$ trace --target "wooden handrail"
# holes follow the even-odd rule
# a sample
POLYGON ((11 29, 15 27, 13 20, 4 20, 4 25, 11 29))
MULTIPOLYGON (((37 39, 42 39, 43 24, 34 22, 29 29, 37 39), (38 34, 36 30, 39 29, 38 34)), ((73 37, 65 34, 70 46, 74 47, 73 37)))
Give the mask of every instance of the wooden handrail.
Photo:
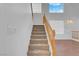
POLYGON ((48 33, 49 41, 51 45, 51 50, 52 50, 51 54, 54 56, 56 56, 56 47, 55 34, 55 30, 52 30, 52 29, 46 18, 45 14, 43 17, 43 24, 45 25, 47 33, 48 33))

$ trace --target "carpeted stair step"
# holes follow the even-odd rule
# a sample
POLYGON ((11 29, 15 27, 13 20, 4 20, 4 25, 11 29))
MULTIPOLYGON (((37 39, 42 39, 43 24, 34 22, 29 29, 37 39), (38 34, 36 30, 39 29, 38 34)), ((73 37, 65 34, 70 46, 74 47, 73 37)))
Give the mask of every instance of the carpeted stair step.
POLYGON ((48 50, 31 50, 28 52, 28 56, 48 56, 49 54, 48 50))
POLYGON ((29 50, 38 50, 36 49, 44 50, 48 50, 48 45, 46 44, 30 44, 29 46, 29 50))
POLYGON ((32 33, 33 36, 46 36, 46 34, 38 34, 32 33))
POLYGON ((33 34, 38 35, 44 35, 45 34, 46 36, 46 33, 32 33, 33 36, 33 34))
POLYGON ((31 39, 47 39, 47 36, 31 36, 31 39))
POLYGON ((33 44, 41 44, 39 43, 44 44, 48 44, 48 43, 47 39, 42 39, 44 40, 40 39, 35 39, 37 40, 30 40, 30 43, 33 44))
POLYGON ((37 35, 33 34, 35 35, 31 35, 34 37, 40 36, 41 37, 45 37, 43 36, 47 37, 46 36, 45 34, 39 35, 41 34, 37 35))
POLYGON ((33 28, 30 42, 28 49, 28 51, 27 55, 30 56, 49 56, 49 49, 48 42, 45 30, 44 25, 34 25, 33 28))
POLYGON ((45 31, 45 29, 34 29, 31 31, 45 31))
POLYGON ((32 33, 45 33, 45 31, 32 31, 32 33))

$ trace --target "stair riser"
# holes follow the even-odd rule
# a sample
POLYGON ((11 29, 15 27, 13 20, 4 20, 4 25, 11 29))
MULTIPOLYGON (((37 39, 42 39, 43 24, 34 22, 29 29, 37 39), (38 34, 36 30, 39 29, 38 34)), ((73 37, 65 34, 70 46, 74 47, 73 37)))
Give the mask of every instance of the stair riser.
POLYGON ((35 30, 33 31, 31 32, 44 32, 46 31, 35 30))
POLYGON ((30 43, 33 44, 41 44, 39 43, 44 44, 48 44, 47 40, 31 40, 30 43))
POLYGON ((40 26, 42 25, 34 25, 32 32, 31 38, 28 51, 27 55, 30 56, 49 56, 49 51, 48 42, 45 30, 44 25, 40 26))
POLYGON ((29 50, 36 50, 34 49, 38 50, 36 49, 41 50, 48 50, 48 46, 29 46, 29 50))
POLYGON ((33 31, 45 31, 45 29, 33 29, 33 31))
POLYGON ((40 27, 36 27, 32 29, 44 30, 44 28, 40 27))
POLYGON ((43 31, 34 31, 31 33, 46 33, 43 31))
POLYGON ((32 34, 32 36, 47 36, 44 34, 32 34))
POLYGON ((49 56, 48 52, 47 54, 38 54, 40 53, 36 54, 32 53, 28 53, 28 56, 49 56))
POLYGON ((32 36, 31 39, 47 39, 46 36, 32 36))
POLYGON ((34 27, 44 27, 43 25, 39 26, 41 25, 36 26, 38 25, 34 25, 34 27))
POLYGON ((45 37, 47 35, 32 35, 32 37, 45 37))
POLYGON ((39 27, 44 28, 44 26, 38 26, 40 25, 36 26, 38 25, 35 26, 34 24, 34 27, 39 28, 39 27))
POLYGON ((34 34, 37 35, 46 35, 46 33, 32 33, 33 36, 34 34))

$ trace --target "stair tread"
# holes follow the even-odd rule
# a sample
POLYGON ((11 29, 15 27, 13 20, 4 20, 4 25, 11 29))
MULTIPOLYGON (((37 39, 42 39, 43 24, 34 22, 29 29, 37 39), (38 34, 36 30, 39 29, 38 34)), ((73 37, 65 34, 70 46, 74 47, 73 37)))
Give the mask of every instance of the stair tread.
POLYGON ((47 39, 42 39, 38 38, 40 39, 31 39, 31 41, 47 41, 47 39))
POLYGON ((48 44, 48 41, 46 40, 30 40, 30 43, 33 44, 48 44))
POLYGON ((35 35, 37 36, 33 35, 30 37, 41 37, 39 36, 44 37, 46 37, 46 35, 35 35))
POLYGON ((48 50, 31 50, 28 52, 35 53, 41 53, 41 52, 45 54, 45 53, 49 53, 48 50))
POLYGON ((45 35, 31 35, 34 36, 47 36, 45 35))
POLYGON ((30 44, 30 46, 48 46, 48 44, 30 44))
POLYGON ((41 32, 45 32, 45 30, 40 30, 36 29, 38 30, 31 30, 34 32, 38 32, 36 31, 41 32))
POLYGON ((42 28, 35 28, 37 29, 33 29, 33 31, 36 30, 34 31, 40 30, 41 31, 45 31, 45 29, 44 28, 40 29, 42 28))
POLYGON ((42 35, 46 35, 46 33, 44 32, 40 32, 42 33, 38 32, 40 33, 36 32, 32 32, 32 36, 33 34, 42 35))
POLYGON ((44 25, 40 26, 42 25, 34 25, 33 28, 30 42, 29 47, 28 54, 26 55, 33 56, 48 56, 49 55, 49 51, 48 42, 45 30, 44 25))
POLYGON ((49 51, 47 50, 31 50, 27 53, 29 53, 29 55, 49 55, 49 51))
POLYGON ((46 33, 36 33, 38 32, 34 33, 32 31, 32 34, 45 34, 46 36, 46 33))
POLYGON ((47 37, 45 36, 31 36, 31 39, 47 39, 47 37))
POLYGON ((46 40, 48 39, 43 39, 37 38, 39 39, 30 39, 33 40, 46 40))
POLYGON ((46 32, 32 32, 32 34, 46 34, 46 32))

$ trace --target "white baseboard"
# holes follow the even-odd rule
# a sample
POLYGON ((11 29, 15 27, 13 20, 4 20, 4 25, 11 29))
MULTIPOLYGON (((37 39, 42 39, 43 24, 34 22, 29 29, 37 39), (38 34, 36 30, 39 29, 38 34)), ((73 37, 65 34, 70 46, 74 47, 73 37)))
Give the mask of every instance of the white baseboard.
POLYGON ((71 39, 55 39, 58 40, 73 40, 71 39))
POLYGON ((71 39, 74 41, 79 42, 79 40, 77 39, 71 39))

